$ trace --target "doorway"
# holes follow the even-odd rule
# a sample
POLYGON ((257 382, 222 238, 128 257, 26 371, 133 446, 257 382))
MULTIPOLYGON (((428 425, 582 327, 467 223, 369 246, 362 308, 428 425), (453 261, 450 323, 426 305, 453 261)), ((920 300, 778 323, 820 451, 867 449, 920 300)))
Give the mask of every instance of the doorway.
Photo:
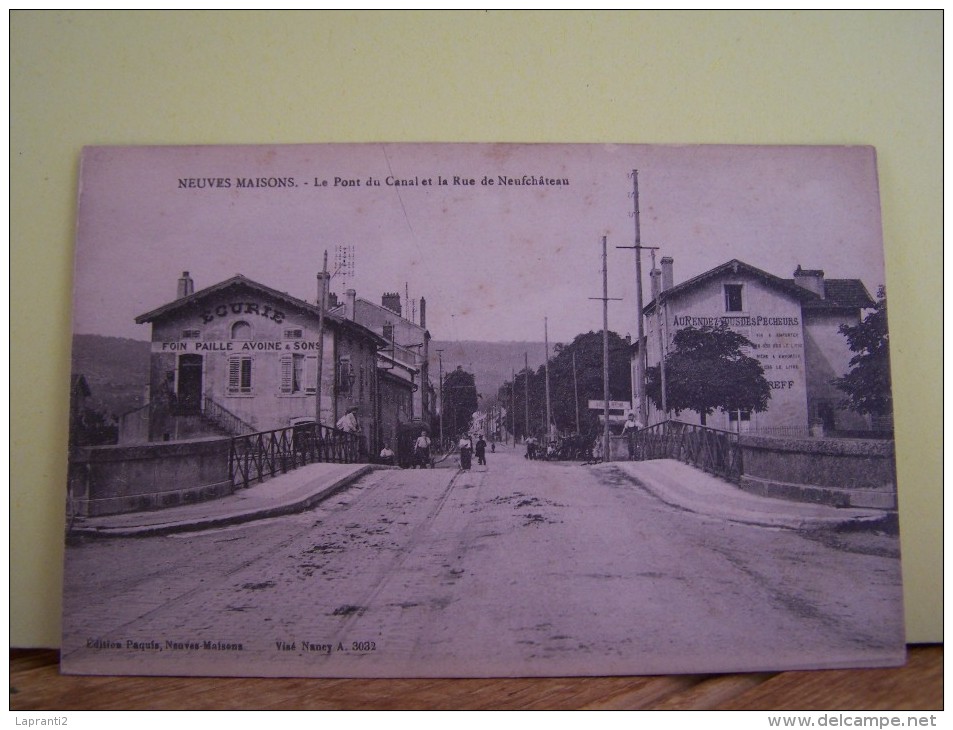
POLYGON ((202 380, 203 370, 203 356, 192 354, 179 355, 177 393, 177 405, 179 414, 189 414, 198 413, 201 409, 202 380))

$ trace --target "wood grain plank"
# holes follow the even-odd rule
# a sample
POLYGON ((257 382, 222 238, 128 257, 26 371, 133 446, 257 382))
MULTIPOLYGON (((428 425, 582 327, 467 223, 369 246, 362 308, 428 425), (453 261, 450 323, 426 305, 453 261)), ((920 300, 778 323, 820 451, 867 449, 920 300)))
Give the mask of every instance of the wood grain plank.
POLYGON ((198 710, 287 709, 322 710, 471 709, 630 709, 919 710, 942 709, 942 646, 912 647, 907 665, 896 669, 787 672, 778 674, 682 675, 659 677, 528 678, 506 679, 299 679, 60 676, 57 652, 48 650, 12 650, 10 657, 10 710, 198 710))
POLYGON ((832 710, 845 709, 875 711, 881 710, 914 711, 939 710, 943 709, 943 646, 924 646, 909 649, 907 664, 902 667, 877 669, 812 671, 782 673, 741 695, 722 704, 719 709, 743 710, 758 709, 791 710, 832 710))
POLYGON ((774 673, 751 673, 747 674, 720 675, 708 678, 687 690, 668 698, 654 705, 651 709, 664 710, 712 710, 762 684, 777 674, 774 673))

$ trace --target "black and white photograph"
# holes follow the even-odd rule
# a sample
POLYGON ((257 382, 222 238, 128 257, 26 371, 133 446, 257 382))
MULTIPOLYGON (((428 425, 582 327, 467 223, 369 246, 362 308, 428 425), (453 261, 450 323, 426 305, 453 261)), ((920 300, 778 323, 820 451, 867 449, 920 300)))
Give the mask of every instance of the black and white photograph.
POLYGON ((61 664, 66 674, 300 677, 536 677, 715 673, 898 666, 906 659, 884 264, 876 152, 874 147, 435 143, 84 148, 78 179, 61 664))

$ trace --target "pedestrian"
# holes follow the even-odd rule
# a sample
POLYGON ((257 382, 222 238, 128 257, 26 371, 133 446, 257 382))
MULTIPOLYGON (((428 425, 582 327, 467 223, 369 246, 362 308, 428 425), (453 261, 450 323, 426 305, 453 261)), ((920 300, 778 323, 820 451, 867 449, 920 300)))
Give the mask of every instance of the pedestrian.
POLYGON ((430 451, 431 441, 425 430, 422 430, 419 437, 416 439, 414 447, 414 467, 426 468, 430 463, 430 451))
POLYGON ((634 412, 629 412, 627 419, 623 427, 621 435, 627 438, 627 447, 630 461, 636 458, 636 438, 638 433, 643 427, 643 425, 634 412))
POLYGON ((381 464, 390 465, 394 465, 394 458, 395 454, 393 450, 389 448, 389 443, 385 442, 384 446, 381 451, 379 456, 381 464))
POLYGON ((460 463, 461 470, 469 470, 471 467, 471 459, 473 451, 473 444, 468 434, 462 434, 458 444, 460 463))
POLYGON ((491 442, 491 453, 495 453, 495 448, 496 446, 495 441, 493 442, 491 442))
POLYGON ((636 432, 642 429, 643 425, 634 412, 630 412, 628 415, 622 430, 622 435, 624 436, 631 432, 636 432))
POLYGON ((353 406, 348 408, 344 416, 339 419, 336 425, 337 429, 341 430, 347 433, 351 433, 356 434, 360 432, 360 426, 356 415, 358 410, 357 406, 353 406))
POLYGON ((478 461, 478 465, 486 466, 486 443, 481 433, 475 445, 475 454, 478 461))

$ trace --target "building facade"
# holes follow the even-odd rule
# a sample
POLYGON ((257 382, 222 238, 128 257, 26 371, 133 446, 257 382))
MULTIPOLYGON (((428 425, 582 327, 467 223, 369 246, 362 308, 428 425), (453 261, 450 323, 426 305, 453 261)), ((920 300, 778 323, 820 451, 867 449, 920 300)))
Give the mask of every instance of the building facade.
POLYGON ((377 368, 379 372, 381 410, 379 440, 396 444, 398 425, 418 420, 430 425, 434 410, 435 398, 429 375, 429 351, 431 336, 426 326, 426 299, 420 298, 419 323, 403 315, 400 293, 383 293, 380 305, 357 296, 355 289, 347 289, 343 302, 332 302, 331 312, 340 319, 356 323, 378 335, 386 344, 378 352, 377 368))
MULTIPOLYGON (((754 345, 745 353, 760 360, 772 394, 766 412, 716 412, 705 420, 713 428, 781 436, 803 436, 867 430, 871 424, 868 418, 838 407, 843 395, 831 382, 847 373, 852 353, 838 327, 856 324, 861 320, 863 310, 874 306, 874 301, 859 279, 824 279, 824 271, 798 268, 791 279, 777 277, 736 259, 675 286, 672 258, 661 258, 661 268, 651 272, 653 300, 642 310, 645 317, 645 355, 647 367, 655 367, 671 349, 675 332, 685 327, 723 325, 747 338, 754 345)), ((640 345, 633 347, 633 397, 638 403, 643 385, 639 376, 640 345)), ((673 417, 675 413, 664 414, 648 400, 648 425, 673 417)), ((685 410, 678 415, 679 420, 699 423, 699 414, 685 410)))
POLYGON ((246 433, 282 428, 301 422, 318 420, 329 427, 354 406, 371 454, 377 447, 380 389, 377 370, 378 350, 387 344, 382 338, 355 322, 326 312, 323 317, 323 351, 320 345, 322 318, 319 306, 278 291, 240 275, 196 292, 190 275, 184 271, 174 301, 137 317, 135 322, 152 324, 152 345, 147 433, 150 441, 176 440, 201 436, 246 433))

